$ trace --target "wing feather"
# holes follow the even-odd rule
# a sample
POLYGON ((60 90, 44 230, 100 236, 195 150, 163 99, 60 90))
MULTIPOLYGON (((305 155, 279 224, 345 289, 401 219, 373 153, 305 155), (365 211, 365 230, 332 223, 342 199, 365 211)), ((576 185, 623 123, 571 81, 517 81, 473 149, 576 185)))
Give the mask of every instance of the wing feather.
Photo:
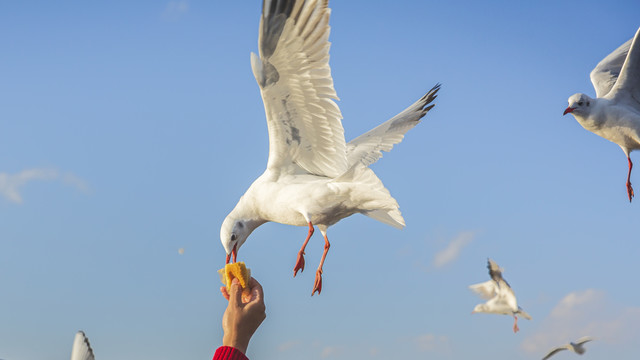
POLYGON ((94 355, 88 339, 83 331, 78 331, 75 336, 71 354, 71 360, 95 360, 94 355))
POLYGON ((558 352, 563 350, 567 350, 566 347, 557 347, 553 349, 541 360, 546 360, 550 358, 552 356, 558 352))
POLYGON ((485 282, 471 285, 469 287, 472 291, 476 292, 481 298, 488 300, 494 298, 497 293, 497 287, 495 281, 490 280, 485 282))
POLYGON ((618 102, 622 102, 632 106, 635 110, 640 111, 640 27, 631 42, 629 50, 616 82, 610 92, 607 96, 618 102))
POLYGON ((338 98, 333 85, 329 63, 329 23, 330 11, 325 0, 264 0, 259 39, 260 59, 252 53, 252 67, 261 91, 268 123, 270 151, 267 168, 279 173, 293 164, 311 174, 335 177, 347 171, 346 148, 340 110, 335 102, 338 98))
POLYGON ((603 97, 609 93, 614 86, 617 80, 630 48, 632 40, 631 39, 619 47, 610 54, 600 61, 590 74, 591 81, 596 91, 597 97, 603 97))
POLYGON ((347 162, 349 166, 353 166, 359 161, 367 166, 375 162, 382 157, 382 151, 390 152, 394 145, 402 141, 406 132, 417 125, 420 121, 435 104, 431 104, 435 99, 441 84, 437 84, 420 99, 406 109, 389 120, 360 136, 354 139, 347 144, 347 162))

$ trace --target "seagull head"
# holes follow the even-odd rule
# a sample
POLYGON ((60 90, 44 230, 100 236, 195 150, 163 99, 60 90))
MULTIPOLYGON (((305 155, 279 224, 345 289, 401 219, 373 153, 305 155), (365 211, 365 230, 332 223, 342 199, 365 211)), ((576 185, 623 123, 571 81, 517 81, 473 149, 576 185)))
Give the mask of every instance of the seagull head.
POLYGON ((234 216, 232 211, 225 219, 221 227, 220 234, 222 244, 225 249, 227 255, 226 260, 228 264, 233 256, 233 262, 236 262, 237 252, 247 239, 254 229, 264 222, 251 220, 239 219, 234 216))
POLYGON ((486 308, 486 304, 479 304, 475 306, 471 314, 480 313, 485 312, 486 308))
POLYGON ((593 105, 594 101, 595 100, 584 94, 579 93, 571 96, 568 100, 569 105, 565 110, 563 114, 564 115, 571 113, 575 116, 586 116, 590 111, 593 105))

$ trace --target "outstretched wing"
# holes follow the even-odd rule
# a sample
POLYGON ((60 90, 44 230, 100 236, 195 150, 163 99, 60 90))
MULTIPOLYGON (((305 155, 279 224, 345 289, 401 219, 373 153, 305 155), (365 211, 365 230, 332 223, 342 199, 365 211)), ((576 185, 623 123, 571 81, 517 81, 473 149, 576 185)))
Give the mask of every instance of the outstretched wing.
POLYGON ((71 360, 95 360, 94 355, 88 339, 83 331, 78 331, 75 336, 71 354, 71 360))
POLYGON ((485 282, 471 285, 468 287, 482 298, 488 300, 494 298, 497 293, 497 287, 495 281, 491 280, 485 282))
POLYGON ((327 0, 264 0, 259 33, 259 57, 252 53, 251 63, 254 75, 260 87, 268 124, 270 149, 267 168, 277 173, 293 164, 312 174, 334 177, 344 173, 347 169, 344 134, 341 122, 342 115, 335 101, 338 97, 334 89, 329 64, 329 21, 330 11, 327 0))
POLYGON ((597 97, 603 97, 609 93, 614 86, 617 80, 624 63, 626 59, 633 39, 631 39, 619 47, 599 62, 595 68, 591 71, 590 76, 591 81, 595 89, 597 97))
POLYGON ((626 59, 615 84, 607 96, 617 102, 621 102, 632 107, 638 111, 640 111, 640 27, 636 33, 631 43, 626 59))
POLYGON ((391 119, 362 135, 354 139, 347 144, 347 162, 350 167, 360 161, 367 166, 377 161, 382 155, 382 151, 389 152, 395 144, 401 142, 406 132, 417 125, 420 121, 435 104, 431 104, 433 100, 437 97, 437 93, 440 88, 440 84, 437 84, 424 96, 412 105, 391 119))
POLYGON ((510 286, 507 281, 503 278, 502 273, 503 269, 499 267, 497 263, 491 259, 488 259, 487 264, 487 269, 488 267, 490 277, 497 283, 499 288, 500 287, 504 285, 501 284, 504 283, 510 290, 510 286))
POLYGON ((553 349, 541 360, 546 360, 550 358, 552 356, 558 352, 563 350, 567 350, 566 347, 558 347, 553 349))
POLYGON ((576 345, 581 345, 588 342, 593 341, 593 338, 589 337, 583 337, 579 339, 576 342, 575 341, 576 345))

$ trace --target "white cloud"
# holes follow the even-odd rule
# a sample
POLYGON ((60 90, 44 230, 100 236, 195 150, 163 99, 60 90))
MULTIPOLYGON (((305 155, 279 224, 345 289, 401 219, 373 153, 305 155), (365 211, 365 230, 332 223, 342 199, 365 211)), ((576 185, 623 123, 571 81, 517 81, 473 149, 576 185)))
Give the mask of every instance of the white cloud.
POLYGON ((9 201, 20 205, 23 201, 20 191, 23 186, 34 180, 59 180, 80 190, 86 192, 88 188, 85 181, 70 173, 60 174, 56 169, 39 168, 24 170, 16 174, 0 173, 0 195, 9 201))
POLYGON ((188 1, 184 0, 178 1, 170 1, 165 8, 163 16, 166 20, 176 20, 189 11, 189 5, 188 1))
POLYGON ((450 353, 450 346, 448 337, 443 335, 435 335, 430 333, 426 333, 418 336, 413 339, 413 342, 420 352, 427 352, 450 353))
POLYGON ((467 232, 462 232, 452 239, 446 248, 435 254, 433 261, 433 267, 439 268, 455 260, 460 254, 463 248, 473 241, 474 236, 475 238, 475 233, 470 231, 465 231, 467 232))
POLYGON ((524 340, 521 347, 526 351, 532 353, 542 353, 554 347, 583 336, 591 336, 600 341, 612 344, 626 343, 640 336, 640 307, 628 307, 617 305, 607 297, 604 291, 593 289, 589 289, 582 291, 569 293, 553 308, 548 317, 544 319, 535 333, 524 340))
POLYGON ((278 346, 278 350, 281 352, 285 352, 293 348, 301 342, 297 341, 289 341, 284 343, 283 343, 278 346))
POLYGON ((326 358, 334 356, 339 355, 341 351, 341 348, 334 346, 327 346, 323 348, 321 352, 321 358, 326 358))

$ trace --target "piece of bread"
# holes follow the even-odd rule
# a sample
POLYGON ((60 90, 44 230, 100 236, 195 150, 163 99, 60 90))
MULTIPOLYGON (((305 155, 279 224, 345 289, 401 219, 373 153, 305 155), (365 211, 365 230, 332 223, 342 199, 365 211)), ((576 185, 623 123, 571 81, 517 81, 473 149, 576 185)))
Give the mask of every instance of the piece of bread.
POLYGON ((251 278, 251 271, 246 267, 244 262, 238 262, 234 263, 226 264, 224 268, 219 270, 220 277, 222 283, 226 285, 227 290, 230 290, 231 285, 233 278, 237 278, 243 290, 243 295, 248 295, 250 292, 249 286, 249 282, 251 278))

